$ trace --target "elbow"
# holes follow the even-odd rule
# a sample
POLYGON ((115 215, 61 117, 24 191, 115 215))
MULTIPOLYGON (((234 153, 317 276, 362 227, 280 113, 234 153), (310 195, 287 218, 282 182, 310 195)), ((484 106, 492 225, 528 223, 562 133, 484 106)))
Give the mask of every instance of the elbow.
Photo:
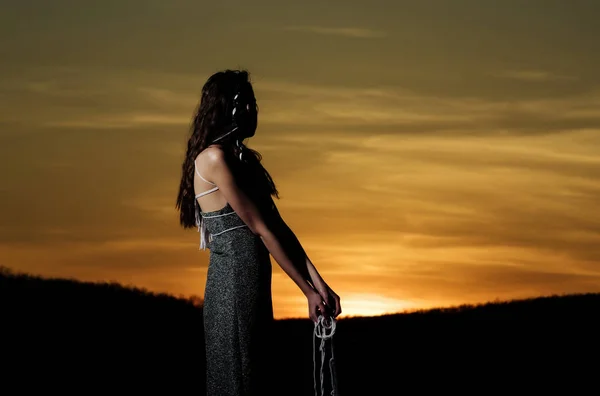
POLYGON ((254 234, 259 236, 263 238, 272 238, 280 234, 282 227, 281 222, 271 218, 263 218, 257 217, 247 222, 248 227, 254 234))
POLYGON ((279 238, 280 234, 276 227, 272 224, 267 223, 263 222, 259 222, 254 224, 250 227, 251 231, 256 235, 260 236, 264 240, 271 240, 279 238))
POLYGON ((268 237, 273 234, 269 228, 263 223, 255 223, 249 225, 250 230, 256 235, 260 236, 260 237, 264 238, 268 237))

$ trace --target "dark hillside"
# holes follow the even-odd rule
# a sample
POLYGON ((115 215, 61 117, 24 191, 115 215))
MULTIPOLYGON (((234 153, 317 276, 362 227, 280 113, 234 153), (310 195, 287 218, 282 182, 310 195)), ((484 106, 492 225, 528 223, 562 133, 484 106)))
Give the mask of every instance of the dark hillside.
MULTIPOLYGON (((396 395, 421 394, 427 391, 452 391, 482 395, 504 392, 514 393, 566 389, 570 395, 579 394, 574 388, 588 386, 587 394, 596 393, 599 375, 598 352, 600 293, 539 298, 366 318, 344 318, 338 320, 334 343, 340 395, 396 395)), ((2 395, 29 394, 28 389, 85 395, 103 391, 143 394, 151 391, 166 395, 201 395, 204 388, 204 352, 201 303, 110 283, 87 283, 64 279, 47 279, 25 274, 17 274, 5 269, 0 272, 0 300, 2 395)), ((278 354, 273 364, 273 387, 282 395, 313 395, 312 324, 308 319, 277 321, 273 345, 278 354)), ((327 352, 325 377, 329 391, 328 358, 327 352)), ((316 350, 316 367, 320 368, 320 352, 316 350)))

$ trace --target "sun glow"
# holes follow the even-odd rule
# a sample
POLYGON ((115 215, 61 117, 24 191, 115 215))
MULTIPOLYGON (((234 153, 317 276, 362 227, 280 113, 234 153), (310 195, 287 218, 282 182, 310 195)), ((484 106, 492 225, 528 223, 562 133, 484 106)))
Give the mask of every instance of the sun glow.
POLYGON ((341 316, 375 316, 396 313, 404 311, 404 310, 416 308, 416 304, 405 300, 395 299, 374 294, 368 294, 352 294, 343 296, 342 307, 343 311, 341 316))
MULTIPOLYGON (((359 293, 345 294, 341 295, 342 313, 338 318, 363 316, 366 317, 397 313, 422 308, 417 302, 387 297, 371 293, 359 293)), ((274 315, 276 319, 301 318, 308 318, 308 312, 306 304, 306 298, 297 296, 292 298, 284 296, 279 297, 275 296, 274 315)))

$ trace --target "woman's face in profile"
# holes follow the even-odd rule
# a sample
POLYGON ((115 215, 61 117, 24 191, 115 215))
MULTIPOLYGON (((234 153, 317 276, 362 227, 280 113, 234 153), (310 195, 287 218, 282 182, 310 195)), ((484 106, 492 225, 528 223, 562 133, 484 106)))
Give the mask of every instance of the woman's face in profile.
POLYGON ((258 107, 255 99, 254 100, 253 98, 251 102, 247 104, 246 108, 248 116, 249 128, 249 137, 254 136, 257 127, 258 115, 258 107))

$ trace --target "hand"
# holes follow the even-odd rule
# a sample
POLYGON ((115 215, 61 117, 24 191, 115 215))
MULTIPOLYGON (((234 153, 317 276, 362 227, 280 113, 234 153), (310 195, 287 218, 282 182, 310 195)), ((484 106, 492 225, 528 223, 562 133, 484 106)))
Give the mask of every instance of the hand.
POLYGON ((314 323, 318 323, 318 316, 321 315, 326 319, 328 318, 326 308, 321 296, 317 291, 313 290, 307 295, 309 312, 309 317, 314 323))
POLYGON ((340 298, 325 282, 321 282, 317 288, 319 294, 322 298, 326 305, 327 311, 332 314, 334 318, 338 316, 342 311, 341 307, 340 298))

